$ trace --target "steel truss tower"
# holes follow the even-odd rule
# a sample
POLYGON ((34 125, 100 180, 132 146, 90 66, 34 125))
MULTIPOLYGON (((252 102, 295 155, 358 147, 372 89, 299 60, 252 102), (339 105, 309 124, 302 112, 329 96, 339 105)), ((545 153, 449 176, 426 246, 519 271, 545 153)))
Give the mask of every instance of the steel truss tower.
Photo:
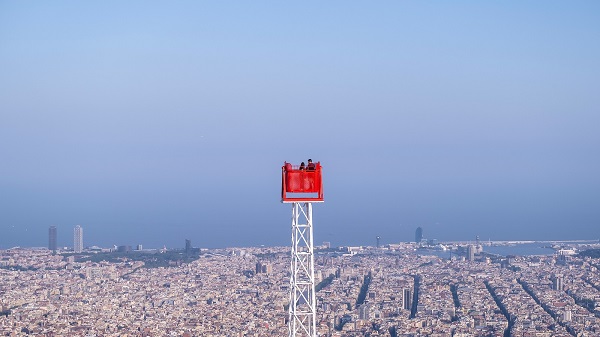
POLYGON ((289 321, 289 337, 303 336, 316 337, 316 307, 314 269, 313 223, 312 222, 312 203, 309 202, 305 203, 294 202, 292 205, 292 234, 290 290, 289 321))
POLYGON ((296 166, 286 162, 282 168, 282 189, 281 202, 292 204, 290 283, 290 292, 288 312, 288 319, 289 337, 316 337, 316 305, 315 288, 312 204, 323 202, 322 170, 320 162, 314 163, 309 159, 307 166, 302 165, 296 166))

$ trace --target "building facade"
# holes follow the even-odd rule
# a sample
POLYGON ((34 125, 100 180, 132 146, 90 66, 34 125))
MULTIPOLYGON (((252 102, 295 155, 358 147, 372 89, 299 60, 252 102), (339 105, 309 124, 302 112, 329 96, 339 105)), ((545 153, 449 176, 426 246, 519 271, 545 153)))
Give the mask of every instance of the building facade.
POLYGON ((56 252, 57 248, 57 230, 56 226, 50 226, 49 229, 49 240, 48 249, 54 252, 56 252))
POLYGON ((423 239, 423 229, 420 227, 419 226, 416 230, 415 235, 415 241, 416 243, 420 243, 423 239))
POLYGON ((407 288, 406 288, 404 289, 403 290, 403 309, 410 310, 412 309, 412 290, 407 288))
POLYGON ((74 229, 74 252, 77 253, 81 253, 83 250, 83 229, 80 225, 76 225, 74 229))
POLYGON ((469 261, 473 261, 475 260, 475 256, 476 246, 474 245, 468 245, 467 248, 467 260, 469 261))

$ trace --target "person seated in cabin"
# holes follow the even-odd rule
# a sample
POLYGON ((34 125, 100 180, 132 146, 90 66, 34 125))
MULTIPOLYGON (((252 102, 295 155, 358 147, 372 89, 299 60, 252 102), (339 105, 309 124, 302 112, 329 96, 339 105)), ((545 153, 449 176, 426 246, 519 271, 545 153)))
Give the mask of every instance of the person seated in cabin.
POLYGON ((305 169, 305 163, 303 162, 301 162, 299 169, 299 170, 304 171, 305 169))
POLYGON ((315 171, 316 167, 312 160, 313 159, 308 159, 307 171, 315 171))

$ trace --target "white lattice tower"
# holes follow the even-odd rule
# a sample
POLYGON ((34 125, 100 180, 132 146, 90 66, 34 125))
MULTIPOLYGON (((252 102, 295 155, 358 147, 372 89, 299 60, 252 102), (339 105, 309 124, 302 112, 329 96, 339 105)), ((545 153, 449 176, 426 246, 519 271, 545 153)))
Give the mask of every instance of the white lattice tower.
POLYGON ((294 202, 292 205, 292 233, 290 290, 289 319, 289 337, 316 337, 316 306, 314 272, 314 257, 312 211, 312 203, 308 202, 294 202))

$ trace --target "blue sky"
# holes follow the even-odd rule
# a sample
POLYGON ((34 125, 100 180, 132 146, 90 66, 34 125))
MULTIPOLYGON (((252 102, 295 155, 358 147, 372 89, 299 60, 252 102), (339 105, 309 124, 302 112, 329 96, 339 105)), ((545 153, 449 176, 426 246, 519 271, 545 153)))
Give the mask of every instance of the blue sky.
POLYGON ((0 246, 47 246, 47 227, 58 226, 59 245, 72 246, 72 228, 79 223, 84 229, 84 245, 142 244, 148 247, 183 247, 186 237, 194 246, 212 247, 289 244, 291 208, 279 203, 280 168, 284 161, 320 160, 324 167, 325 204, 314 206, 315 241, 343 245, 375 244, 376 235, 385 243, 413 240, 416 227, 423 226, 425 238, 468 241, 478 235, 484 240, 565 239, 600 238, 600 94, 600 4, 595 1, 566 2, 384 1, 373 3, 340 1, 289 3, 276 2, 34 1, 2 1, 0 7, 0 246))

